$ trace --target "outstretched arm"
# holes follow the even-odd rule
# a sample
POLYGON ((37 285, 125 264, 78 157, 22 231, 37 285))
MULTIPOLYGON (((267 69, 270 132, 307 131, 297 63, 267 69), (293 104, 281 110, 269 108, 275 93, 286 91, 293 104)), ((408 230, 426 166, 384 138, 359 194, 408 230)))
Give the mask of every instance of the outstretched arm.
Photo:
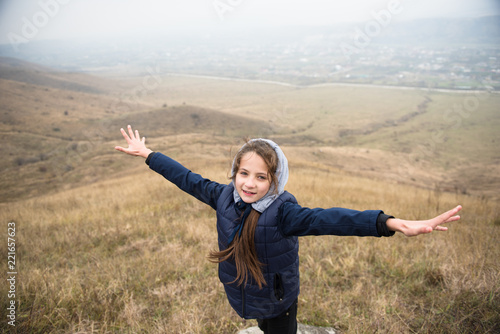
POLYGON ((448 227, 441 226, 441 224, 456 221, 460 219, 460 216, 456 214, 463 208, 459 204, 459 206, 433 218, 428 220, 415 221, 392 218, 388 219, 386 223, 389 230, 394 231, 398 231, 402 233, 407 236, 415 236, 420 234, 429 233, 435 230, 438 231, 446 231, 448 227))
POLYGON ((128 124, 128 136, 126 132, 122 127, 121 132, 128 144, 128 147, 126 148, 120 146, 116 146, 115 149, 119 151, 124 152, 130 155, 136 156, 140 156, 146 158, 147 158, 149 154, 153 152, 153 151, 147 148, 145 144, 145 137, 140 138, 138 130, 133 131, 131 126, 128 124))
MULTIPOLYGON (((150 168, 163 176, 182 190, 215 209, 219 198, 226 185, 204 178, 200 175, 194 173, 176 161, 158 152, 152 156, 151 161, 146 160, 150 168)), ((133 156, 140 156, 146 158, 154 151, 147 148, 145 144, 145 137, 141 138, 137 130, 133 131, 131 126, 128 124, 128 134, 122 127, 121 132, 129 147, 125 148, 117 145, 115 149, 133 156)))

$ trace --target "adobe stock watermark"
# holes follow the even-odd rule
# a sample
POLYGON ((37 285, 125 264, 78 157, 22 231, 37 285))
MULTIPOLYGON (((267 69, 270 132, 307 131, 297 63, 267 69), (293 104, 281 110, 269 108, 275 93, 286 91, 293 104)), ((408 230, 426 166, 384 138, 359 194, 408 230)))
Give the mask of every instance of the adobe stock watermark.
POLYGON ((403 8, 399 0, 390 0, 387 5, 386 9, 382 9, 378 11, 372 11, 371 14, 373 20, 367 21, 364 25, 363 29, 357 26, 354 31, 354 36, 351 43, 341 42, 339 46, 344 56, 350 61, 352 55, 357 54, 367 47, 371 43, 372 39, 380 35, 384 28, 386 28, 391 22, 393 17, 403 12, 403 8))
POLYGON ((8 298, 8 305, 6 309, 7 313, 8 325, 15 327, 16 325, 16 318, 17 314, 16 295, 17 273, 16 242, 16 223, 12 221, 7 223, 7 248, 8 252, 7 254, 8 258, 7 265, 7 276, 8 288, 9 288, 7 296, 8 298))
MULTIPOLYGON (((477 91, 466 96, 461 100, 461 103, 456 103, 452 106, 443 112, 442 117, 445 123, 447 129, 451 129, 458 130, 462 125, 464 120, 467 119, 480 108, 481 103, 489 99, 494 90, 492 86, 482 86, 483 90, 477 91)), ((398 166, 398 174, 406 174, 413 175, 416 170, 414 163, 423 157, 430 158, 434 155, 439 146, 445 143, 445 129, 440 129, 432 132, 426 140, 418 144, 413 152, 408 155, 403 163, 398 166)))
POLYGON ((214 0, 212 3, 213 7, 217 14, 220 20, 223 21, 225 16, 227 12, 232 12, 238 7, 242 4, 243 0, 214 0))
POLYGON ((15 52, 19 52, 19 45, 28 43, 38 35, 41 29, 47 26, 52 19, 60 13, 61 6, 68 4, 71 0, 40 0, 38 3, 40 10, 36 11, 30 18, 25 16, 21 18, 20 34, 13 32, 9 32, 7 35, 9 41, 15 52))
POLYGON ((133 88, 129 91, 125 92, 120 95, 120 99, 115 106, 115 109, 119 111, 133 111, 133 109, 139 106, 145 99, 150 92, 158 88, 163 82, 161 75, 160 67, 157 63, 154 67, 147 65, 145 69, 147 73, 143 78, 141 83, 133 88))

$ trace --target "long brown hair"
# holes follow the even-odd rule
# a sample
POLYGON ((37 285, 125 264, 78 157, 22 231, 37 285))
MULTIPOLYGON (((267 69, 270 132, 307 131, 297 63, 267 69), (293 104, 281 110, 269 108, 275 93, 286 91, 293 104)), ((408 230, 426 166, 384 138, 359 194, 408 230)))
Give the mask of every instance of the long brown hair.
MULTIPOLYGON (((260 213, 252 208, 251 212, 246 219, 240 237, 237 233, 229 246, 224 250, 210 252, 208 259, 212 262, 219 263, 233 258, 235 262, 237 271, 237 278, 232 283, 237 281, 238 285, 246 284, 248 280, 249 274, 254 278, 260 289, 267 284, 260 268, 264 265, 259 261, 255 247, 255 233, 260 213)), ((268 169, 268 176, 271 184, 270 188, 277 192, 278 187, 276 173, 278 162, 278 158, 276 153, 272 147, 266 142, 262 140, 254 140, 252 141, 247 141, 245 145, 239 150, 234 159, 231 178, 234 182, 238 171, 240 167, 241 159, 246 153, 253 152, 259 155, 264 161, 268 169)))

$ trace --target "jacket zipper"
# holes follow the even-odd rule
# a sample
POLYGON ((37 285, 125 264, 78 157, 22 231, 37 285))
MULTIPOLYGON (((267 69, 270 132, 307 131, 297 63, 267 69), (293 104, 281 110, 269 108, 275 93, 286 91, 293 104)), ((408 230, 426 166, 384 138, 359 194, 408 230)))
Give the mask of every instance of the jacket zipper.
POLYGON ((245 303, 245 294, 244 287, 242 284, 241 288, 242 298, 242 312, 244 318, 246 316, 245 303))
POLYGON ((274 294, 276 299, 281 302, 283 300, 284 296, 284 285, 282 277, 280 273, 276 273, 274 279, 274 294))

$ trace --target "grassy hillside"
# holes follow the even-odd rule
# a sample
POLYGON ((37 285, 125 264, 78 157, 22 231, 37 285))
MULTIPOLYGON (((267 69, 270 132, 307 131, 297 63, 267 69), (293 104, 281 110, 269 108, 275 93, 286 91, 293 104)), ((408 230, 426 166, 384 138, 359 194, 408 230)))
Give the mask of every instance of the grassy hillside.
MULTIPOLYGON (((263 83, 162 76, 157 85, 144 86, 146 76, 101 77, 59 73, 2 59, 0 63, 0 134, 4 144, 0 146, 0 220, 16 222, 18 271, 18 332, 47 333, 78 332, 231 333, 255 323, 243 323, 230 308, 217 278, 217 269, 204 258, 217 245, 213 212, 148 170, 143 161, 112 150, 115 145, 125 145, 118 128, 131 124, 140 130, 151 148, 168 154, 195 171, 220 182, 226 182, 232 157, 244 137, 269 137, 281 144, 290 162, 291 175, 287 189, 294 193, 302 205, 313 207, 347 207, 355 209, 381 209, 396 216, 412 219, 428 218, 459 203, 464 206, 462 222, 450 226, 450 231, 409 239, 399 235, 388 239, 320 237, 301 238, 302 293, 299 302, 299 322, 317 325, 331 325, 347 333, 371 332, 396 333, 455 333, 500 331, 499 265, 500 209, 497 202, 500 186, 498 94, 481 95, 345 86, 290 87, 263 83)), ((1 285, 0 294, 7 296, 7 286, 1 285)), ((3 297, 0 307, 7 308, 7 300, 3 297)), ((0 262, 6 268, 6 256, 0 262)), ((0 250, 7 254, 5 243, 0 250)))
MULTIPOLYGON (((148 92, 148 102, 158 106, 164 103, 171 105, 196 105, 257 120, 264 126, 269 125, 273 131, 270 136, 282 144, 320 148, 338 149, 338 160, 353 160, 343 154, 346 148, 381 150, 386 154, 384 158, 391 166, 391 170, 379 169, 379 160, 372 161, 372 169, 380 174, 400 182, 407 182, 424 187, 498 197, 500 186, 500 157, 498 148, 500 121, 498 110, 500 95, 495 93, 440 92, 420 90, 326 85, 300 88, 273 84, 172 76, 163 76, 159 86, 148 92)), ((342 167, 347 170, 357 170, 362 162, 354 159, 353 164, 342 167)), ((139 83, 144 77, 139 76, 135 78, 139 83)))
MULTIPOLYGON (((148 139, 161 143, 155 149, 169 147, 160 137, 176 134, 212 134, 221 143, 232 144, 242 137, 267 136, 283 144, 309 148, 301 152, 307 155, 316 154, 315 160, 324 157, 323 162, 355 173, 368 171, 380 177, 433 189, 469 193, 481 196, 498 197, 500 186, 500 157, 498 149, 500 120, 497 110, 500 100, 497 94, 483 93, 479 95, 361 87, 327 86, 297 88, 270 84, 169 76, 162 77, 153 89, 141 91, 141 85, 149 76, 126 77, 120 81, 93 77, 101 93, 95 94, 51 87, 52 73, 24 66, 19 81, 0 79, 0 97, 4 103, 0 107, 0 135, 8 141, 1 149, 5 158, 0 163, 3 172, 0 179, 6 186, 0 190, 0 200, 8 201, 74 185, 76 181, 100 180, 107 175, 106 168, 119 167, 109 149, 121 138, 117 130, 129 123, 139 128, 148 139), (38 84, 27 84, 29 76, 36 76, 38 84), (103 167, 96 171, 96 160, 103 167)), ((92 77, 68 75, 65 79, 90 84, 92 77)), ((11 64, 8 70, 0 66, 14 80, 11 64)))
MULTIPOLYGON (((18 289, 18 332, 45 333, 80 332, 209 333, 234 333, 239 329, 255 325, 254 321, 244 323, 230 308, 218 279, 216 265, 209 263, 205 257, 216 245, 215 216, 212 209, 186 195, 147 168, 142 161, 128 158, 126 175, 48 196, 1 205, 0 216, 1 221, 15 221, 17 229, 18 289)), ((288 189, 296 194, 301 205, 313 207, 340 206, 361 209, 383 208, 388 213, 414 219, 429 217, 460 202, 464 207, 462 221, 451 225, 449 231, 410 239, 399 235, 387 239, 336 237, 302 237, 300 250, 302 283, 298 318, 301 323, 339 328, 345 333, 360 333, 376 331, 384 333, 441 333, 494 332, 500 330, 499 259, 500 213, 497 203, 468 196, 435 192, 367 178, 354 177, 323 164, 300 160, 293 164, 288 189)), ((227 152, 200 141, 183 152, 178 145, 170 154, 194 170, 214 180, 225 182, 229 170, 227 152), (213 154, 195 155, 208 150, 213 154)), ((178 144, 185 144, 194 138, 178 138, 178 144)), ((2 285, 0 292, 5 297, 7 286, 2 285)), ((0 307, 6 308, 6 299, 2 299, 0 307)), ((4 243, 1 248, 4 255, 7 251, 4 243)), ((4 320, 0 327, 8 328, 4 320)))

